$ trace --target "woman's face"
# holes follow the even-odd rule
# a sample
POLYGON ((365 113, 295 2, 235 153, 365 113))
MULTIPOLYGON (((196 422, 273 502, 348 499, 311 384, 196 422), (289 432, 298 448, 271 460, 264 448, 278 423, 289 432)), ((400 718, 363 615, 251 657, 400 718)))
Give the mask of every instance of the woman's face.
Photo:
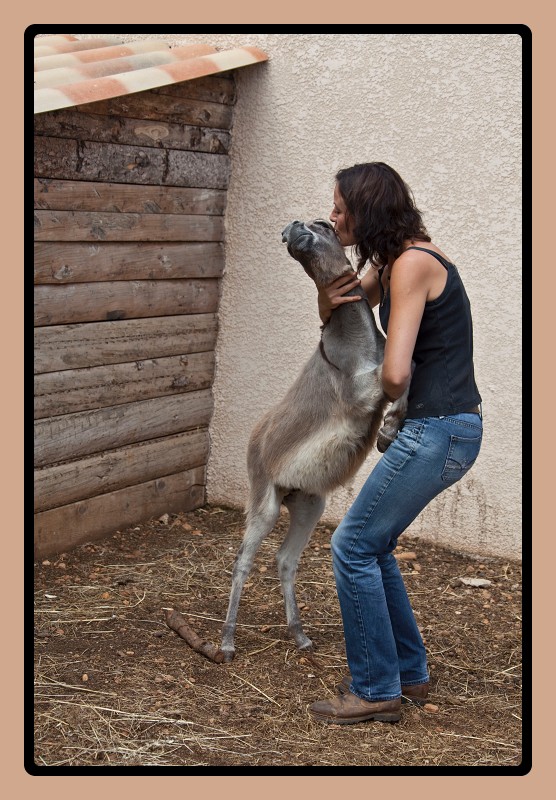
POLYGON ((341 244, 345 247, 354 245, 357 243, 352 230, 353 222, 348 213, 345 202, 336 184, 334 191, 334 203, 332 211, 329 218, 334 226, 337 236, 341 244))

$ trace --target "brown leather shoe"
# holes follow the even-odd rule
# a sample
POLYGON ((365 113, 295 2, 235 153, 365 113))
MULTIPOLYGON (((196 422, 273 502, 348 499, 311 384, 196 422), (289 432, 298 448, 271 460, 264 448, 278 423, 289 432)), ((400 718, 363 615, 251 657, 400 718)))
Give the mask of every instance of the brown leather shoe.
MULTIPOLYGON (((427 702, 429 687, 429 683, 427 683, 404 686, 401 687, 402 695, 401 702, 404 703, 411 702, 422 707, 427 702)), ((348 673, 336 687, 339 694, 344 694, 348 692, 351 684, 351 675, 348 673)))
POLYGON ((321 722, 337 724, 352 724, 370 720, 388 722, 398 722, 401 716, 401 699, 397 698, 392 700, 372 702, 366 701, 348 691, 344 694, 340 694, 329 700, 314 702, 310 707, 310 712, 314 719, 321 722))
POLYGON ((406 702, 410 702, 420 706, 424 706, 427 702, 429 689, 429 683, 428 682, 421 684, 417 684, 401 687, 402 695, 402 703, 406 702))

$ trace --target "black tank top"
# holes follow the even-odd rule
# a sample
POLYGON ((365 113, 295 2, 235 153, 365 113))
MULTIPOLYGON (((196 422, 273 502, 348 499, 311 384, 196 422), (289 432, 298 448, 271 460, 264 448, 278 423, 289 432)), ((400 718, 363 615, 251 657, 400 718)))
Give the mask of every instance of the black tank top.
MULTIPOLYGON (((447 282, 441 294, 434 300, 426 302, 413 353, 415 368, 410 385, 407 418, 419 418, 430 416, 444 416, 468 411, 482 401, 475 382, 473 360, 473 334, 470 304, 456 266, 435 252, 423 247, 410 247, 409 249, 421 250, 434 256, 447 270, 447 282)), ((379 272, 380 278, 381 303, 379 309, 379 316, 382 328, 387 333, 390 311, 390 292, 385 293, 382 284, 382 268, 379 272)))

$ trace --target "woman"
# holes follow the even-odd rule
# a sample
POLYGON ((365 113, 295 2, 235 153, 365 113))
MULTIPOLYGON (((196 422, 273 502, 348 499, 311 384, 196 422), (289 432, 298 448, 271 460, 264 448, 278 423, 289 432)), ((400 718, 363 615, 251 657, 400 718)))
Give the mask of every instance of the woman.
POLYGON ((398 721, 401 715, 402 698, 422 704, 427 700, 429 681, 426 652, 393 551, 400 535, 436 495, 463 477, 478 457, 482 435, 481 399, 474 379, 472 325, 469 302, 456 267, 430 239, 410 191, 398 173, 383 162, 359 164, 337 172, 331 220, 342 246, 355 246, 358 273, 368 261, 371 267, 361 280, 353 271, 319 292, 319 312, 324 325, 338 305, 362 299, 345 293, 360 283, 372 308, 379 304, 380 323, 387 334, 382 375, 383 389, 390 400, 396 400, 410 385, 407 417, 399 434, 375 466, 359 494, 331 539, 334 575, 343 621, 347 659, 351 673, 343 679, 334 698, 314 703, 309 707, 314 719, 343 725, 367 720, 398 721))

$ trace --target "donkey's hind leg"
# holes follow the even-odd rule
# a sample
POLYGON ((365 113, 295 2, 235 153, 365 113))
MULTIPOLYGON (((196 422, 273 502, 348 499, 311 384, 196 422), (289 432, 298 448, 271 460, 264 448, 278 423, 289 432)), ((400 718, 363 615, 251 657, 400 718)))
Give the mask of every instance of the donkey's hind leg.
POLYGON ((224 652, 224 661, 229 662, 233 660, 235 654, 234 637, 236 626, 238 608, 244 584, 252 568, 255 556, 263 540, 273 529, 279 514, 281 502, 281 497, 273 487, 269 487, 264 499, 255 507, 250 507, 247 516, 246 530, 235 560, 232 575, 232 584, 226 619, 222 629, 222 636, 220 649, 224 652))
POLYGON ((312 533, 325 508, 325 498, 316 495, 312 495, 299 491, 295 491, 285 497, 283 501, 290 513, 290 524, 288 532, 276 556, 284 601, 289 632, 293 637, 298 649, 312 649, 312 642, 304 633, 301 622, 295 592, 295 579, 300 556, 310 539, 312 533))

